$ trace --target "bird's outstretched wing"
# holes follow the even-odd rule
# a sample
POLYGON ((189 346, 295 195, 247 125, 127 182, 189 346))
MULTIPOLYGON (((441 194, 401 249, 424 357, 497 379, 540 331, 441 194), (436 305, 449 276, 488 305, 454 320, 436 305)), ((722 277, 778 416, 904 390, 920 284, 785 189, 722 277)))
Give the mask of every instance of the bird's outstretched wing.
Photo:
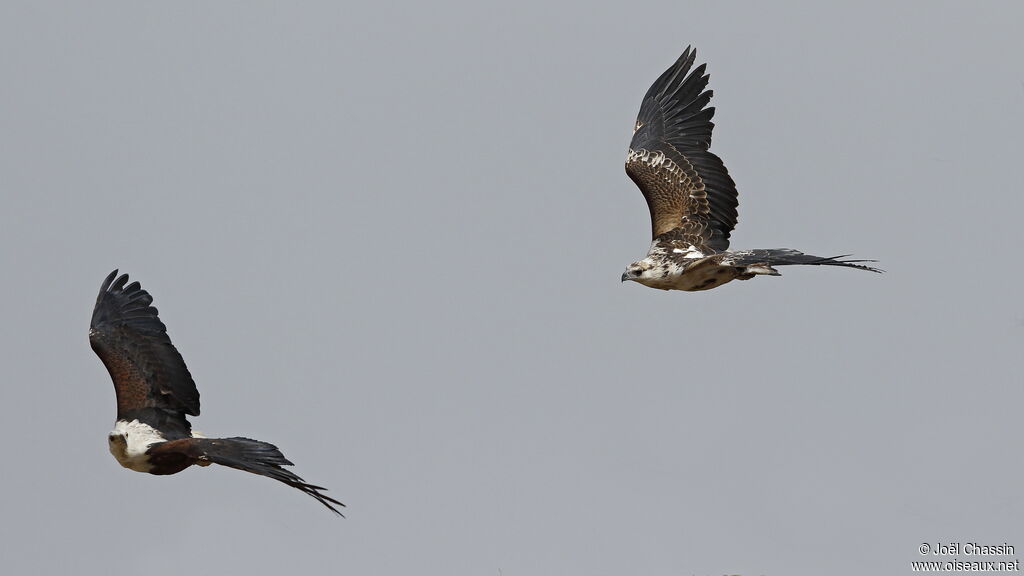
POLYGON ((128 283, 128 274, 116 278, 118 270, 114 270, 103 282, 94 308, 89 335, 91 346, 107 368, 112 378, 116 392, 118 418, 122 419, 146 409, 154 409, 179 416, 186 427, 184 414, 196 416, 200 413, 199 393, 183 359, 170 340, 156 308, 152 306, 153 298, 136 282, 128 283))
POLYGON ((345 507, 344 504, 322 493, 326 488, 306 483, 302 478, 283 467, 293 465, 283 455, 277 447, 268 443, 240 437, 218 439, 198 438, 188 438, 155 444, 149 450, 149 459, 156 467, 167 466, 173 469, 182 467, 185 463, 205 464, 214 463, 271 478, 304 492, 337 514, 342 515, 335 506, 345 507))
POLYGON ((647 201, 651 215, 653 238, 687 245, 691 244, 703 251, 722 251, 728 248, 730 234, 736 223, 738 202, 735 184, 719 157, 709 151, 713 126, 714 107, 707 107, 713 92, 704 90, 708 82, 704 63, 690 71, 695 59, 695 51, 689 46, 677 61, 655 81, 644 97, 637 120, 626 163, 626 172, 640 189, 647 201))

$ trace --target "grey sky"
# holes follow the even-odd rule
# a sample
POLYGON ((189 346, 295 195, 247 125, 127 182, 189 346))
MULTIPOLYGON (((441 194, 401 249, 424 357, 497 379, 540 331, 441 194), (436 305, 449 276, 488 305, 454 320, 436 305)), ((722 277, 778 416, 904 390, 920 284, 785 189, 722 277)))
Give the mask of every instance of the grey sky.
POLYGON ((1024 338, 1020 261, 1024 139, 1024 11, 1018 3, 793 4, 521 2, 492 5, 441 3, 317 3, 295 8, 276 3, 3 3, 0 7, 0 235, 2 268, 5 467, 0 479, 0 536, 6 573, 289 574, 497 575, 908 574, 921 541, 1009 542, 1024 553, 1020 351, 1024 338), (621 168, 635 115, 646 88, 690 43, 709 66, 717 123, 713 148, 725 161, 740 190, 740 219, 732 245, 878 258, 887 275, 803 267, 702 293, 665 293, 618 281, 624 266, 647 253, 647 206, 621 168), (123 471, 106 450, 115 404, 109 377, 86 343, 88 321, 99 283, 116 266, 149 289, 203 396, 195 427, 209 435, 244 435, 278 444, 301 474, 350 506, 339 520, 306 496, 266 479, 214 466, 164 478, 123 471))

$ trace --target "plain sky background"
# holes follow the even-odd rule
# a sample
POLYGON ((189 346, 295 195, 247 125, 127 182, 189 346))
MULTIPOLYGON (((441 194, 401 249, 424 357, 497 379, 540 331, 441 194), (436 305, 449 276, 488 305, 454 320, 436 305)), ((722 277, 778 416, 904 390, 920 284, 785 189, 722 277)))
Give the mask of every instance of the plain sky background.
POLYGON ((1024 141, 1024 10, 1019 3, 693 3, 673 2, 45 3, 0 3, 0 210, 4 465, 0 480, 0 541, 4 574, 334 574, 523 576, 905 574, 923 541, 1009 543, 1024 551, 1021 353, 1024 335, 1020 258, 1024 141), (784 247, 878 259, 886 275, 803 266, 703 293, 662 292, 618 281, 626 264, 645 255, 650 238, 647 206, 622 169, 633 123, 644 91, 689 43, 709 65, 717 125, 712 149, 724 159, 741 192, 736 248, 784 247), (123 470, 106 450, 115 404, 109 376, 86 342, 89 318, 100 282, 116 266, 149 289, 203 396, 196 428, 211 436, 244 435, 278 444, 301 475, 349 505, 343 521, 303 494, 267 479, 215 466, 161 478, 123 470))

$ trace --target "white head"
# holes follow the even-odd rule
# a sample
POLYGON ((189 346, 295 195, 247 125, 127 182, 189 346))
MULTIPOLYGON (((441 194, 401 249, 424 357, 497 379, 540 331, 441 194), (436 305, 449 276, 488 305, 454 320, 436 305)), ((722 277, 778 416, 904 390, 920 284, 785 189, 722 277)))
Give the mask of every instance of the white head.
POLYGON ((644 257, 644 259, 634 262, 627 267, 621 278, 621 282, 630 281, 635 281, 647 285, 656 284, 669 275, 669 267, 667 263, 660 259, 656 260, 650 256, 644 257))
POLYGON ((140 472, 148 472, 153 468, 148 460, 147 451, 152 444, 165 441, 164 437, 159 431, 148 425, 137 420, 128 421, 124 420, 117 420, 113 431, 108 436, 108 447, 111 453, 123 467, 140 472))

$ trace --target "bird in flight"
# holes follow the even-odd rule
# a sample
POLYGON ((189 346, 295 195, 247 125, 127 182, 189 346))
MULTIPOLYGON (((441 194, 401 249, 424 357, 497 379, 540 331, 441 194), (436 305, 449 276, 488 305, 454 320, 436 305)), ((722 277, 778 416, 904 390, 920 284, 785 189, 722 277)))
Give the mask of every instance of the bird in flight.
POLYGON ((128 274, 118 277, 115 269, 102 283, 91 320, 89 336, 91 346, 108 370, 115 388, 117 407, 117 422, 108 437, 109 451, 124 468, 159 475, 175 474, 193 465, 204 466, 217 464, 272 478, 306 493, 337 514, 344 504, 324 494, 325 488, 306 483, 302 478, 282 466, 292 466, 275 445, 242 437, 222 438, 205 438, 192 430, 186 416, 198 416, 200 412, 199 393, 182 357, 171 342, 151 296, 137 281, 128 284, 128 274))
POLYGON ((788 249, 763 249, 728 251, 730 234, 736 224, 738 200, 735 184, 720 158, 710 151, 714 109, 707 106, 712 96, 704 63, 690 71, 697 53, 689 46, 677 61, 654 82, 643 99, 625 164, 626 172, 643 193, 650 210, 653 240, 646 257, 629 265, 620 278, 658 289, 693 291, 713 289, 734 279, 746 280, 758 275, 780 275, 774 266, 791 265, 814 265, 841 266, 876 272, 881 270, 862 264, 874 260, 850 260, 847 256, 819 257, 788 249))

